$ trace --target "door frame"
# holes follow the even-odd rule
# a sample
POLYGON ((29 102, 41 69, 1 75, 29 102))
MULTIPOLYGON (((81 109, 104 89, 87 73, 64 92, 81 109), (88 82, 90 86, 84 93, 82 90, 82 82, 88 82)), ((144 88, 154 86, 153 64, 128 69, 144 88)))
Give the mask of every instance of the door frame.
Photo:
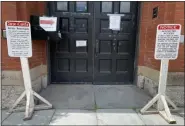
MULTIPOLYGON (((133 77, 133 81, 132 85, 137 85, 137 81, 138 77, 137 75, 138 65, 139 47, 140 33, 140 26, 141 10, 141 3, 139 0, 137 3, 137 16, 136 31, 135 51, 134 62, 133 77)), ((51 48, 50 43, 47 38, 46 43, 46 52, 47 62, 46 60, 47 66, 47 83, 48 85, 52 84, 51 79, 51 70, 50 55, 50 48, 51 48)), ((45 8, 46 16, 51 16, 50 7, 51 7, 50 5, 50 1, 47 1, 46 4, 45 8)), ((93 65, 94 63, 94 57, 93 59, 93 65)), ((94 38, 93 38, 92 41, 96 39, 94 38)), ((93 52, 94 54, 94 50, 93 48, 93 52)), ((94 47, 94 43, 93 46, 91 47, 94 47)), ((94 31, 94 28, 93 29, 94 31)))
POLYGON ((141 16, 142 10, 141 12, 142 8, 142 2, 138 1, 137 6, 137 21, 136 25, 137 23, 136 32, 136 37, 135 50, 134 63, 133 78, 133 85, 137 85, 138 75, 137 77, 138 69, 138 61, 139 55, 140 41, 140 26, 141 16))

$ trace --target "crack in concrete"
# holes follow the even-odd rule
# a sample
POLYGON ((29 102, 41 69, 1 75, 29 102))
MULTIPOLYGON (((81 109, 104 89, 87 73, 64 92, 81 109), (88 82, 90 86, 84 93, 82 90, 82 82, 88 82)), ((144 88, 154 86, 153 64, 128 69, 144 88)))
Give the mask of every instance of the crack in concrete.
MULTIPOLYGON (((1 119, 1 124, 3 124, 3 120, 4 121, 13 113, 9 113, 7 117, 2 120, 1 119)), ((8 112, 7 111, 7 113, 8 113, 8 112)), ((1 112, 1 114, 2 114, 2 113, 1 112)))
POLYGON ((51 122, 53 118, 56 111, 56 109, 54 109, 54 111, 49 121, 47 122, 49 123, 44 125, 49 125, 51 122))

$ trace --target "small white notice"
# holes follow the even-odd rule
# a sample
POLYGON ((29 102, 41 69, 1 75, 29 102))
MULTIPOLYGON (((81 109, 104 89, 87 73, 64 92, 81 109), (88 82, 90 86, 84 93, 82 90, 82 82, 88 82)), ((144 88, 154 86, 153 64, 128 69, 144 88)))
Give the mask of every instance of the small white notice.
POLYGON ((76 40, 76 47, 82 47, 87 46, 87 43, 86 42, 88 41, 84 40, 76 40))
POLYGON ((8 51, 8 55, 11 57, 31 57, 32 55, 32 49, 31 36, 30 23, 26 21, 6 21, 5 23, 7 39, 8 51))
POLYGON ((109 29, 116 30, 120 30, 121 16, 117 15, 109 15, 109 29))
POLYGON ((57 17, 39 17, 39 21, 40 27, 41 27, 46 31, 56 31, 57 23, 57 17))
POLYGON ((178 55, 178 51, 179 47, 181 32, 181 25, 179 24, 159 24, 157 27, 156 41, 155 48, 155 59, 176 59, 178 55))

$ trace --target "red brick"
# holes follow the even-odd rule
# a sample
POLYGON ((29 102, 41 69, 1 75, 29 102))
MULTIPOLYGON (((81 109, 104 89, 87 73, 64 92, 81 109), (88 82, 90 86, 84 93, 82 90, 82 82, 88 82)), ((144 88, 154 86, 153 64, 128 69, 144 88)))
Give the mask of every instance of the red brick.
POLYGON ((16 11, 17 7, 16 9, 16 2, 1 2, 1 4, 2 10, 1 8, 2 12, 1 11, 2 15, 2 18, 1 29, 5 29, 5 21, 10 20, 17 20, 16 11))
MULTIPOLYGON (((154 59, 155 41, 156 31, 156 27, 158 24, 167 23, 178 23, 182 24, 182 34, 184 34, 184 2, 143 2, 142 9, 143 10, 145 11, 148 6, 148 12, 142 12, 141 16, 145 15, 144 22, 145 23, 141 22, 140 35, 140 50, 142 51, 139 51, 139 65, 147 66, 148 67, 158 70, 160 69, 160 61, 154 59), (156 19, 152 19, 151 16, 153 8, 155 7, 158 6, 159 8, 158 16, 156 19), (146 24, 148 25, 144 25, 144 23, 146 24)), ((180 44, 179 53, 178 57, 176 60, 172 61, 170 61, 169 71, 177 72, 179 71, 180 72, 184 71, 184 45, 182 44, 180 44)))
MULTIPOLYGON (((33 1, 35 2, 2 2, 2 21, 1 28, 4 29, 4 22, 7 20, 29 20, 30 15, 34 14, 39 15, 43 15, 44 11, 45 13, 45 8, 46 2, 37 2, 33 1)), ((42 64, 46 64, 46 42, 44 41, 34 41, 32 42, 33 52, 33 56, 27 60, 29 60, 30 69, 31 68, 32 68, 42 64)), ((7 44, 6 40, 1 38, 2 44, 1 48, 2 50, 2 70, 19 70, 21 69, 20 60, 19 58, 13 58, 8 56, 7 45, 7 44)))
POLYGON ((176 2, 176 11, 179 10, 181 11, 185 9, 184 8, 185 2, 176 2))
MULTIPOLYGON (((140 39, 139 48, 140 46, 138 64, 143 66, 147 66, 151 68, 159 70, 160 66, 160 61, 154 59, 155 38, 156 34, 156 26, 161 23, 180 23, 182 26, 182 34, 184 34, 184 2, 142 2, 142 10, 140 26, 140 39), (152 14, 153 8, 158 6, 159 8, 158 17, 154 19, 152 19, 152 14)), ((34 14, 38 15, 42 15, 45 14, 46 10, 46 2, 39 1, 35 1, 27 2, 23 1, 25 2, 2 2, 2 21, 1 28, 4 29, 4 22, 7 20, 29 20, 30 15, 34 14)), ((47 59, 46 52, 46 42, 44 41, 34 41, 32 42, 33 50, 33 55, 30 59, 29 57, 29 62, 30 68, 32 68, 42 64, 46 64, 47 59)), ((19 70, 21 69, 20 65, 20 61, 19 58, 12 58, 8 56, 6 40, 2 39, 1 38, 2 42, 1 45, 3 46, 1 47, 2 53, 2 61, 1 65, 3 70, 19 70)), ((170 61, 170 64, 169 71, 176 71, 174 72, 183 71, 184 69, 184 45, 180 43, 179 54, 179 55, 177 59, 173 61, 170 61)))

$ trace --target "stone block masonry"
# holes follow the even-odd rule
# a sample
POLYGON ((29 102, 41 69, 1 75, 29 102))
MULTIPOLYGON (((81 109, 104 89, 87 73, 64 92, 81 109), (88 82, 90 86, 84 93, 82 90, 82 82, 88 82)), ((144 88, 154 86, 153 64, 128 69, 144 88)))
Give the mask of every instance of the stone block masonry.
MULTIPOLYGON (((184 72, 179 72, 173 73, 175 72, 171 72, 169 73, 168 74, 167 87, 166 94, 176 105, 180 107, 184 107, 184 72)), ((154 96, 158 93, 159 75, 159 71, 152 69, 147 67, 141 66, 138 71, 138 79, 137 86, 142 89, 143 89, 147 92, 152 96, 154 96)))
MULTIPOLYGON (((22 72, 20 71, 3 71, 2 74, 2 109, 6 109, 10 107, 21 94, 24 90, 24 85, 22 76, 22 72)), ((36 67, 35 67, 30 70, 30 74, 32 83, 33 90, 37 92, 40 92, 42 88, 46 88, 47 86, 47 70, 46 65, 41 65, 36 67)), ((25 103, 26 99, 19 104, 21 105, 25 105, 25 103)))

